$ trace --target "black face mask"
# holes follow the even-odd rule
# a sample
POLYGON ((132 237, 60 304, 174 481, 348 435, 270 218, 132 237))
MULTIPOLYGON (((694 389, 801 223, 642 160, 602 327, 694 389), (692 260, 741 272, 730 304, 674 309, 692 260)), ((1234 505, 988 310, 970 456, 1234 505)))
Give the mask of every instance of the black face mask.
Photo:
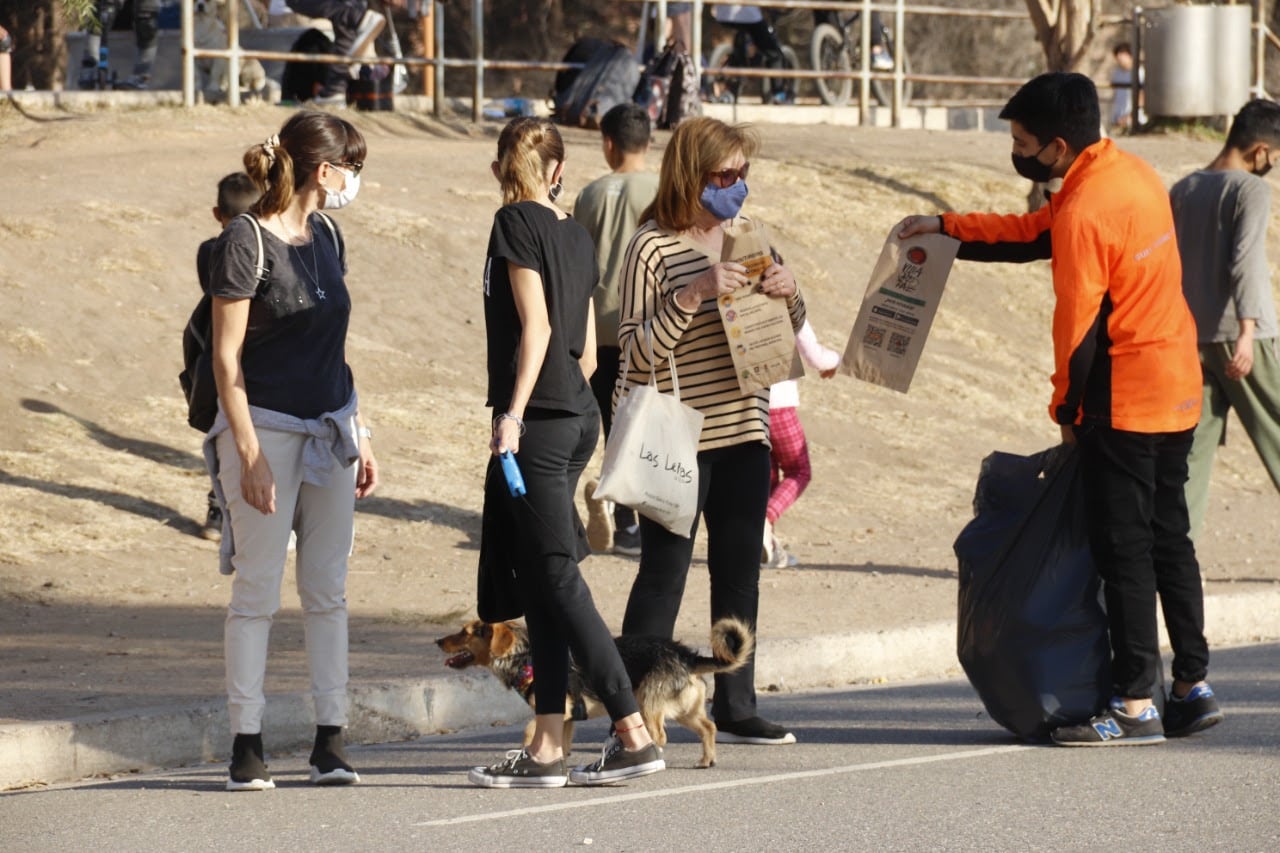
POLYGON ((1035 155, 1027 156, 1011 155, 1013 167, 1017 174, 1029 180, 1040 183, 1048 182, 1052 176, 1052 164, 1045 164, 1038 159, 1039 155, 1051 144, 1053 140, 1045 144, 1035 155))
POLYGON ((1261 167, 1256 167, 1252 170, 1252 174, 1259 177, 1265 177, 1273 168, 1268 151, 1264 163, 1261 167))

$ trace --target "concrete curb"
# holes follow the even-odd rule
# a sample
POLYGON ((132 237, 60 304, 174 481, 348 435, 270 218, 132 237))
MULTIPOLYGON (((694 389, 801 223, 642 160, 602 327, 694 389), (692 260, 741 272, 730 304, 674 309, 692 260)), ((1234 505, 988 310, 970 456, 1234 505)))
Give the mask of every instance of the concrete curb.
MULTIPOLYGON (((151 708, 99 717, 0 726, 0 790, 81 779, 93 776, 226 759, 231 747, 225 703, 212 699, 192 707, 151 708)), ((757 660, 757 682, 763 690, 789 690, 914 679, 952 677, 961 673, 955 655, 956 624, 951 621, 881 631, 791 639, 762 638, 757 660)), ((406 740, 453 730, 514 724, 529 718, 527 705, 485 672, 465 672, 412 681, 350 687, 349 743, 377 743, 406 740)), ((1261 592, 1210 596, 1206 600, 1206 630, 1212 645, 1225 647, 1280 639, 1280 588, 1261 592)), ((307 694, 271 695, 264 724, 275 753, 307 749, 313 736, 311 699, 307 694)))
MULTIPOLYGON (((117 109, 135 109, 165 107, 182 107, 182 92, 172 90, 121 91, 12 91, 4 96, 21 109, 66 110, 117 109)), ((745 122, 765 124, 860 126, 857 105, 838 107, 812 104, 781 106, 748 103, 734 104, 704 103, 703 114, 729 122, 745 122)), ((999 107, 977 106, 907 106, 902 109, 902 128, 910 130, 1007 132, 1008 123, 998 118, 999 107)), ((433 99, 420 95, 403 94, 395 96, 394 109, 399 112, 426 113, 433 110, 433 99)), ((444 107, 450 119, 469 119, 471 112, 471 98, 449 98, 444 107)), ((892 128, 892 114, 889 108, 876 105, 869 108, 866 127, 892 128)), ((536 101, 533 106, 538 115, 550 116, 550 111, 545 102, 536 101)))

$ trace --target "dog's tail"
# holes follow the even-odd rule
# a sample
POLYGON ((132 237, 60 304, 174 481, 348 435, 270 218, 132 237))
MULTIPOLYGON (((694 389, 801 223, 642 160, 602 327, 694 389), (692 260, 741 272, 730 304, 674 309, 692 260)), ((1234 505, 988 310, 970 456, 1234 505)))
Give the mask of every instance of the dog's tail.
POLYGON ((753 633, 744 621, 731 617, 726 617, 717 621, 711 628, 711 657, 698 656, 689 669, 696 674, 731 673, 743 667, 751 657, 755 642, 753 633))

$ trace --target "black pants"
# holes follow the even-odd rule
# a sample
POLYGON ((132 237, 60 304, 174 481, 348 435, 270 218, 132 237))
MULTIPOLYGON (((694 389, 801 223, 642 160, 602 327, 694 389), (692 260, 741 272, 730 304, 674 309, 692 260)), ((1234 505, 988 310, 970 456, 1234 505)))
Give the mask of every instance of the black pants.
POLYGON ((1088 504, 1091 549, 1104 585, 1112 648, 1113 688, 1116 696, 1150 699, 1160 665, 1156 605, 1158 592, 1174 656, 1172 671, 1175 680, 1193 683, 1206 677, 1210 652, 1204 634, 1203 592, 1198 562, 1190 536, 1184 486, 1187 480, 1187 460, 1194 430, 1175 433, 1145 434, 1092 426, 1077 428, 1086 500, 1088 504))
POLYGON ((599 435, 598 412, 574 415, 530 411, 525 414, 526 432, 517 456, 528 494, 515 505, 516 534, 527 559, 520 561, 515 572, 524 602, 533 660, 536 714, 563 714, 568 683, 569 651, 614 721, 638 711, 630 680, 608 628, 600 615, 579 568, 579 545, 585 535, 573 500, 579 477, 593 453, 599 435))
MULTIPOLYGON (((699 514, 706 520, 711 619, 733 616, 743 620, 754 630, 758 615, 760 562, 764 521, 769 492, 770 452, 764 443, 754 442, 699 453, 699 514)), ((678 536, 642 516, 640 522, 642 551, 639 570, 630 594, 623 623, 623 633, 671 638, 683 596, 699 520, 695 518, 689 539, 678 536)), ((721 722, 737 722, 757 715, 753 656, 746 666, 731 675, 716 675, 712 717, 721 722)))
MULTIPOLYGON (((612 407, 612 397, 619 373, 621 350, 615 346, 602 346, 597 348, 597 367, 590 380, 590 384, 600 410, 606 446, 611 432, 613 422, 612 407)), ((614 507, 614 517, 615 527, 625 529, 636 523, 636 514, 631 508, 619 504, 614 507)))
MULTIPOLYGON (((133 22, 137 51, 134 74, 144 78, 150 75, 157 51, 158 23, 160 0, 135 0, 133 12, 133 22)), ((123 5, 124 0, 96 0, 97 25, 91 24, 85 47, 83 62, 87 66, 97 63, 100 45, 108 41, 110 30, 123 5)))
MULTIPOLYGON (((314 18, 327 18, 333 26, 335 48, 339 54, 348 54, 353 44, 361 20, 368 7, 367 0, 289 0, 289 6, 295 13, 314 18)), ((345 93, 349 77, 349 67, 345 65, 326 64, 325 94, 345 93)))

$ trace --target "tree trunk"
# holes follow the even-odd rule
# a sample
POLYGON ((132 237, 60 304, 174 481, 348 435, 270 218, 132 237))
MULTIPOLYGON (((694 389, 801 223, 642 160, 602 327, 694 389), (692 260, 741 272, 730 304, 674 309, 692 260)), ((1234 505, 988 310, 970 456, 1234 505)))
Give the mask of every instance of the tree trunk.
POLYGON ((29 85, 39 89, 62 88, 65 65, 65 36, 69 28, 60 2, 55 0, 0 0, 0 20, 13 36, 12 71, 12 84, 14 89, 23 89, 29 85))
POLYGON ((1095 23, 1100 11, 1100 0, 1025 0, 1037 37, 1045 54, 1048 71, 1074 71, 1082 60, 1095 34, 1096 27, 1095 23))

